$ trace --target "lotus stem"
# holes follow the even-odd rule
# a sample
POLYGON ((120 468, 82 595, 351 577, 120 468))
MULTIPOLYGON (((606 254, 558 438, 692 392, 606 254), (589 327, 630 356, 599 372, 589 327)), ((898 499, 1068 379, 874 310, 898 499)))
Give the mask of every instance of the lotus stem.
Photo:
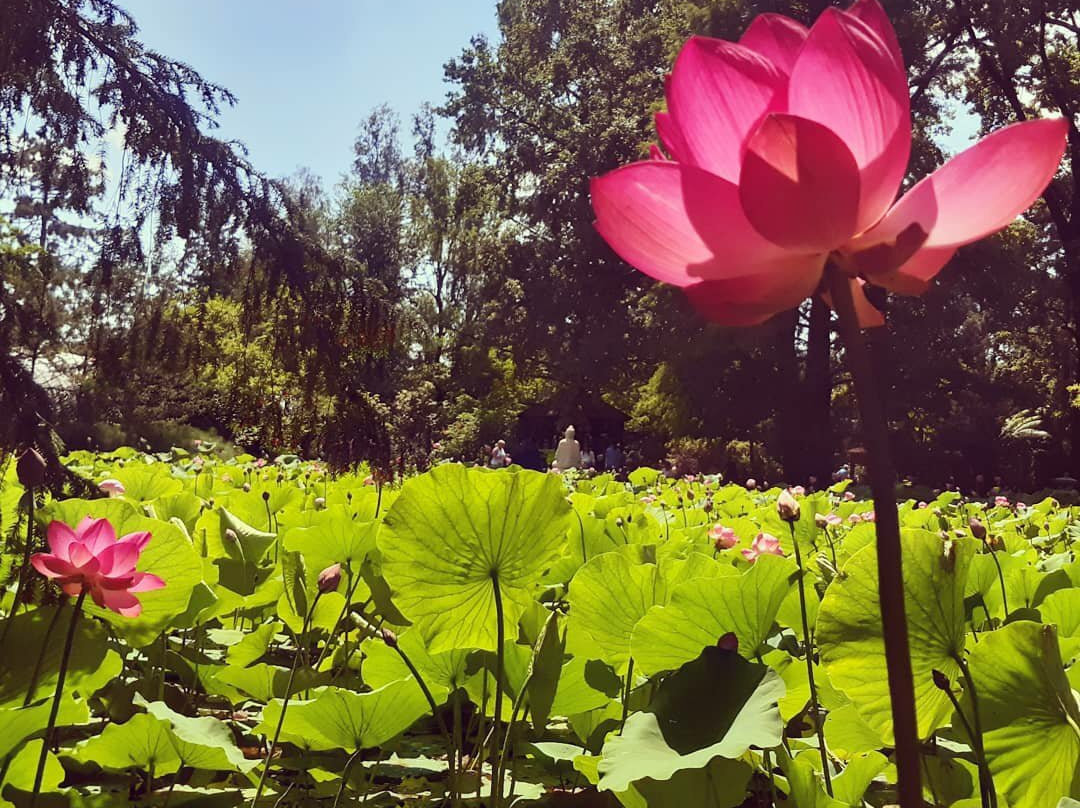
POLYGON ((860 330, 850 286, 850 277, 831 263, 826 270, 825 276, 846 349, 846 360, 854 381, 863 431, 869 453, 869 470, 875 517, 879 593, 887 673, 890 691, 898 782, 899 802, 902 808, 920 808, 922 801, 920 758, 914 691, 905 608, 899 521, 895 492, 895 473, 892 465, 887 422, 876 384, 871 357, 860 330))
MULTIPOLYGON (((970 737, 979 760, 979 770, 980 790, 983 795, 984 806, 988 808, 996 808, 997 804, 996 793, 985 750, 976 690, 968 665, 961 655, 954 653, 954 659, 957 663, 964 679, 965 689, 970 695, 972 710, 972 726, 968 727, 970 737)), ((963 717, 963 712, 956 706, 957 711, 963 717)))
POLYGON ((505 629, 503 606, 497 571, 493 571, 492 576, 497 624, 497 641, 495 698, 491 747, 492 761, 492 777, 491 796, 492 808, 499 808, 502 801, 502 775, 500 762, 498 758, 499 743, 498 738, 501 719, 503 690, 505 629))
POLYGON ((629 705, 629 697, 632 687, 634 667, 634 662, 633 657, 629 658, 622 699, 622 714, 620 724, 619 731, 620 735, 628 717, 629 705))
POLYGON ((830 766, 825 740, 813 668, 813 646, 809 626, 805 590, 805 575, 800 548, 796 536, 794 520, 788 522, 795 557, 799 572, 798 587, 806 664, 810 694, 810 708, 814 721, 816 734, 818 739, 826 791, 829 797, 833 797, 830 766))
MULTIPOLYGON (((250 805, 254 808, 263 791, 273 756, 278 744, 283 726, 287 709, 302 649, 298 647, 291 666, 281 710, 273 738, 266 757, 257 788, 250 805)), ((298 641, 298 645, 302 644, 307 632, 309 624, 322 593, 320 590, 316 595, 304 619, 298 641)))
POLYGON ((29 804, 30 808, 35 808, 39 796, 49 749, 54 745, 55 727, 74 640, 76 628, 82 611, 82 607, 88 590, 84 587, 78 596, 69 624, 61 659, 56 687, 48 721, 36 769, 31 798, 29 804))

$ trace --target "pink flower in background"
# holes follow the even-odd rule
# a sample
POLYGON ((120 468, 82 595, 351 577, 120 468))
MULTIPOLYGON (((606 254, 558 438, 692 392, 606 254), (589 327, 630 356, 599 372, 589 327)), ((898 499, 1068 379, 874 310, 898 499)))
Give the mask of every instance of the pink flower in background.
POLYGON ((53 521, 46 530, 51 553, 34 554, 30 561, 38 572, 56 582, 67 595, 76 596, 87 590, 96 604, 127 617, 137 617, 143 608, 134 593, 164 588, 165 582, 156 575, 136 571, 135 567, 142 551, 151 538, 151 533, 143 531, 129 534, 117 539, 114 528, 108 520, 85 517, 74 530, 62 522, 53 521))
POLYGON ((648 495, 641 497, 640 501, 646 505, 650 505, 656 501, 656 497, 651 495, 648 495))
POLYGON ((800 485, 797 485, 789 489, 790 493, 794 496, 804 496, 806 492, 804 487, 800 485))
POLYGON ((855 497, 854 493, 849 491, 845 491, 842 498, 846 501, 854 501, 855 497))
POLYGON ((862 516, 856 513, 849 516, 849 522, 852 524, 860 524, 863 520, 862 516))
POLYGON ((995 506, 1002 507, 1010 507, 1010 502, 1007 497, 1001 496, 996 496, 994 502, 995 506))
POLYGON ((745 484, 745 487, 750 490, 756 489, 757 485, 755 478, 748 478, 745 484))
POLYGON ((872 523, 875 522, 876 518, 875 511, 871 510, 863 513, 863 521, 872 523))
POLYGON ((254 461, 255 468, 263 468, 266 464, 266 460, 263 458, 259 458, 254 461))
POLYGON ((752 543, 750 548, 742 550, 742 556, 752 563, 761 555, 770 554, 779 556, 783 556, 779 540, 770 534, 762 532, 757 534, 752 543))
POLYGON ((737 543, 737 536, 734 530, 717 523, 709 531, 708 536, 714 543, 716 550, 729 549, 737 543))
POLYGON ((911 143, 911 114, 906 71, 894 31, 878 0, 857 0, 847 11, 829 7, 809 30, 796 21, 776 14, 759 14, 737 43, 693 36, 679 53, 666 85, 667 110, 655 116, 662 149, 653 148, 650 159, 622 167, 591 181, 591 196, 598 231, 620 257, 652 278, 682 288, 694 305, 712 321, 736 326, 755 325, 817 293, 829 258, 848 275, 861 325, 881 325, 884 320, 862 292, 867 281, 903 295, 921 295, 958 248, 1001 230, 1032 204, 1053 177, 1063 152, 1068 124, 1063 118, 1032 120, 1001 128, 958 155, 895 200, 908 165, 911 143))
POLYGON ((828 526, 836 526, 841 525, 843 521, 841 517, 836 514, 830 513, 825 516, 825 521, 828 526))
POLYGON ((374 485, 375 481, 373 475, 369 475, 363 480, 363 485, 368 486, 374 485))
POLYGON ((928 503, 924 501, 919 501, 917 505, 917 508, 922 509, 924 509, 928 507, 928 503))
POLYGON ((126 490, 123 484, 119 481, 115 479, 110 478, 100 482, 98 485, 99 490, 113 498, 123 496, 126 490))

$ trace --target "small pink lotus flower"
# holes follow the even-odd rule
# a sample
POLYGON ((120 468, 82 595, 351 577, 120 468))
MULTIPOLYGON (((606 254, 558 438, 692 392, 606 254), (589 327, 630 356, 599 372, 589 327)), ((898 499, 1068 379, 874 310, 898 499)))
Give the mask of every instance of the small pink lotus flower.
POLYGON ((849 522, 852 524, 860 524, 863 520, 862 514, 854 513, 849 516, 849 522))
POLYGON ((825 521, 828 526, 832 526, 834 527, 842 524, 843 520, 840 516, 836 514, 830 513, 825 516, 825 521))
POLYGON ((854 501, 855 497, 854 493, 849 491, 845 491, 843 495, 843 501, 854 501))
POLYGON ((872 523, 876 521, 875 511, 871 510, 863 513, 863 518, 864 522, 868 522, 872 523))
POLYGON ((107 519, 95 519, 87 516, 74 530, 60 521, 53 521, 46 530, 51 553, 38 553, 31 556, 31 563, 38 572, 55 581, 68 596, 76 596, 85 590, 90 594, 96 604, 127 617, 138 617, 143 607, 134 594, 164 588, 165 582, 156 575, 135 571, 139 555, 151 538, 151 534, 145 531, 128 534, 117 540, 114 528, 107 519))
POLYGON ((803 496, 807 493, 804 487, 805 486, 797 485, 790 488, 789 491, 793 496, 803 496))
POLYGON ((996 496, 994 502, 996 507, 1010 507, 1010 502, 1007 497, 998 495, 1000 496, 996 496))
POLYGON ((928 507, 928 503, 924 501, 919 501, 917 504, 917 508, 920 509, 924 509, 928 507))
POLYGON ((780 540, 770 534, 763 532, 759 532, 753 541, 750 548, 742 550, 742 555, 753 564, 760 555, 770 554, 779 556, 783 556, 784 554, 780 547, 780 540))
POLYGON ((991 133, 895 199, 909 164, 912 125, 907 75, 895 32, 878 0, 856 0, 847 11, 828 6, 809 30, 795 20, 775 14, 759 14, 737 43, 697 36, 689 39, 678 55, 666 86, 667 110, 655 116, 661 146, 650 159, 621 167, 592 181, 591 196, 598 232, 622 259, 650 277, 683 289, 694 306, 710 320, 733 326, 756 325, 818 293, 827 261, 846 273, 861 326, 883 325, 884 319, 862 290, 868 282, 902 295, 921 295, 958 249, 1006 227, 1038 198, 1057 170, 1070 124, 1063 118, 1026 120, 991 133))
POLYGON ((266 465, 266 460, 260 457, 255 462, 255 468, 260 469, 266 465))
POLYGON ((745 487, 749 490, 755 490, 757 486, 756 480, 753 478, 749 478, 746 480, 745 487))
POLYGON ((363 485, 367 486, 371 486, 375 484, 374 475, 369 475, 363 480, 363 485))
POLYGON ((656 501, 656 497, 651 495, 648 495, 641 497, 640 501, 646 505, 650 505, 656 501))
POLYGON ((717 550, 724 550, 729 549, 737 543, 737 535, 733 529, 717 523, 709 531, 708 536, 714 543, 717 550))
POLYGON ((114 498, 123 496, 126 490, 123 484, 119 481, 115 479, 110 478, 100 482, 98 485, 99 490, 106 494, 110 497, 114 498))

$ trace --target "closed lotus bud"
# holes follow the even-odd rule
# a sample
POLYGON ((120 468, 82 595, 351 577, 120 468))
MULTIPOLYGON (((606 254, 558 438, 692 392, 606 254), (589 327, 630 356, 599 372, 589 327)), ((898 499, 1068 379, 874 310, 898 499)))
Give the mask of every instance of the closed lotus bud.
POLYGON ((264 490, 262 493, 262 498, 264 502, 268 502, 270 498, 270 494, 269 491, 264 490))
POLYGON ((939 670, 933 668, 932 673, 933 684, 939 689, 945 692, 951 692, 951 685, 949 679, 946 674, 939 670))
POLYGON ((45 483, 46 464, 41 455, 35 449, 31 448, 21 454, 18 459, 16 465, 17 478, 24 487, 29 488, 40 486, 45 483))
POLYGON ((702 508, 704 512, 708 513, 713 510, 713 503, 711 498, 707 498, 703 503, 702 508))
POLYGON ((251 486, 249 482, 245 482, 242 486, 242 488, 243 492, 248 493, 251 491, 251 486))
POLYGON ((319 592, 326 593, 334 591, 338 588, 342 576, 342 572, 340 563, 335 563, 320 572, 317 579, 319 592))
POLYGON ((322 510, 326 508, 326 499, 323 497, 316 497, 314 500, 314 508, 317 510, 322 510))
POLYGON ((969 521, 969 525, 972 535, 979 540, 985 540, 987 535, 986 527, 976 518, 972 517, 969 521))
POLYGON ((777 510, 780 517, 783 521, 790 522, 799 521, 801 510, 799 503, 786 488, 780 495, 777 501, 777 510))
POLYGON ((756 480, 753 478, 748 478, 745 484, 745 487, 750 490, 754 490, 756 487, 756 480))
POLYGON ((398 640, 396 634, 388 628, 383 628, 381 631, 381 635, 383 640, 386 645, 392 648, 396 648, 398 644, 398 640))
POLYGON ((624 523, 622 518, 621 517, 617 517, 615 521, 615 523, 616 527, 621 528, 623 527, 624 523))
POLYGON ((224 538, 228 541, 232 543, 238 543, 238 536, 235 530, 231 528, 227 528, 224 533, 224 538))
POLYGON ((722 650, 733 652, 738 652, 738 637, 732 632, 728 632, 719 639, 716 645, 722 650))
POLYGON ((819 513, 815 513, 814 519, 816 527, 820 529, 823 529, 828 526, 828 522, 825 514, 819 513))
POLYGON ((686 495, 688 499, 688 500, 692 501, 695 499, 695 495, 693 491, 694 490, 687 490, 686 495))

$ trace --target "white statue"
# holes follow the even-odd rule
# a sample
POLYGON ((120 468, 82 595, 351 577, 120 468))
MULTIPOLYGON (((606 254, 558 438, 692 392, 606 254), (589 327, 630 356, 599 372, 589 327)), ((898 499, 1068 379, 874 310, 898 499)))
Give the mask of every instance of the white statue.
POLYGON ((581 467, 581 450, 579 442, 575 438, 575 430, 572 425, 567 427, 564 438, 558 444, 553 465, 557 471, 564 471, 568 469, 581 467))

